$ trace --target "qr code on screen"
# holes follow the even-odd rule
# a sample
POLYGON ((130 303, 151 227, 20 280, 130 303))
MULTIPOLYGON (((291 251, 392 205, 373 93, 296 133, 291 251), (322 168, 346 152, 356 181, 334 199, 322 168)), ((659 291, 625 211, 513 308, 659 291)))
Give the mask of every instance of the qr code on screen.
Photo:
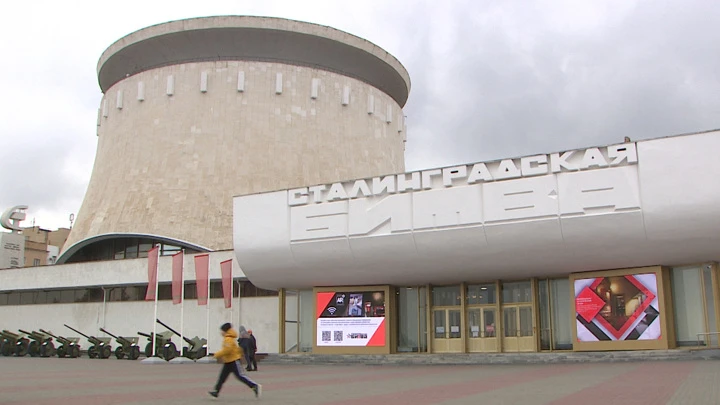
POLYGON ((335 342, 339 342, 343 341, 343 331, 334 331, 334 340, 335 342))
POLYGON ((331 332, 329 331, 322 331, 322 340, 323 342, 327 342, 331 341, 331 332))

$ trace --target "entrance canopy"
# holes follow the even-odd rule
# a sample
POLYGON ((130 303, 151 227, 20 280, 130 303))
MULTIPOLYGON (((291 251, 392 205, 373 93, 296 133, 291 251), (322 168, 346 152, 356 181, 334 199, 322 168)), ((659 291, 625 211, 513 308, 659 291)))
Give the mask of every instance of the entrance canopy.
POLYGON ((450 167, 234 197, 234 247, 238 263, 252 283, 263 288, 304 288, 316 286, 389 284, 398 285, 444 284, 566 275, 572 272, 654 265, 673 265, 720 260, 720 171, 715 152, 720 149, 720 132, 711 132, 450 167))

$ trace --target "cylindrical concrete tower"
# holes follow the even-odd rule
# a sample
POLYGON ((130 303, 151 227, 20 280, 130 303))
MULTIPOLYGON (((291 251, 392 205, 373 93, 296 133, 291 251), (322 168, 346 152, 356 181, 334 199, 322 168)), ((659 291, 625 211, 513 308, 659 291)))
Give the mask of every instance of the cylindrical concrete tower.
POLYGON ((368 41, 328 27, 283 19, 237 16, 181 20, 148 27, 118 40, 103 53, 98 64, 99 84, 104 94, 98 116, 98 144, 95 164, 83 203, 59 263, 66 262, 78 253, 89 260, 107 258, 109 253, 97 254, 91 245, 119 238, 153 238, 200 250, 232 249, 232 196, 404 171, 404 142, 406 138, 402 108, 408 97, 410 81, 407 71, 392 55, 368 41))

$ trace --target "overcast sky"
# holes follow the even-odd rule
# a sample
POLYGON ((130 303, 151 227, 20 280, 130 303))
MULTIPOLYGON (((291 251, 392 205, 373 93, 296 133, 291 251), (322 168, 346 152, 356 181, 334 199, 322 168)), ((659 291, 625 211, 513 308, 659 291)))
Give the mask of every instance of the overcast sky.
POLYGON ((112 42, 140 28, 170 20, 211 15, 261 15, 289 18, 327 25, 370 40, 396 56, 410 72, 412 87, 406 110, 408 129, 406 160, 408 170, 518 156, 621 142, 626 135, 635 140, 720 128, 720 2, 708 0, 623 0, 421 1, 417 0, 311 1, 307 0, 221 1, 126 1, 118 2, 88 2, 58 1, 4 2, 0 9, 0 136, 4 145, 0 152, 0 210, 17 204, 29 204, 28 221, 50 229, 68 225, 68 215, 79 210, 93 165, 96 145, 95 126, 101 94, 95 71, 98 58, 112 42))

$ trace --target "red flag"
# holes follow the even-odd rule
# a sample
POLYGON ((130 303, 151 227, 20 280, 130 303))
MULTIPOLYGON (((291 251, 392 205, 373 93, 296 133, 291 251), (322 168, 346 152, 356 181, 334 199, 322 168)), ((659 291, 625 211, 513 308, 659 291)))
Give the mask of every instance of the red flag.
POLYGON ((145 300, 155 300, 156 296, 157 279, 158 265, 158 258, 159 248, 155 247, 148 251, 148 285, 146 293, 145 300))
POLYGON ((172 256, 172 296, 173 304, 178 304, 182 302, 183 284, 183 251, 177 253, 172 256))
POLYGON ((207 254, 194 255, 196 277, 197 297, 198 305, 207 305, 208 301, 208 293, 209 255, 207 254))
POLYGON ((222 281, 223 295, 225 303, 225 308, 230 308, 232 304, 232 259, 220 262, 222 277, 222 281))

